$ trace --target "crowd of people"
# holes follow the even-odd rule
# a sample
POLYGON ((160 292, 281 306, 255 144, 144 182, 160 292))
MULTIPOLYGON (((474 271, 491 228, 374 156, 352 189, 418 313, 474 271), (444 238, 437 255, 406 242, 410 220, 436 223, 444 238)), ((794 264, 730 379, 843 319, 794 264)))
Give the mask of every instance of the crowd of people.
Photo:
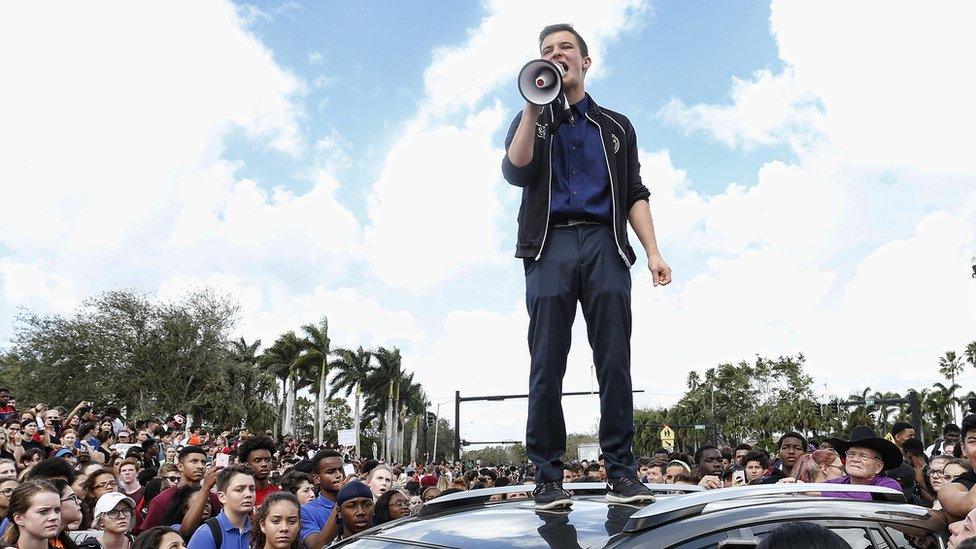
MULTIPOLYGON (((531 463, 385 463, 372 459, 355 459, 347 449, 323 447, 287 435, 275 441, 268 433, 209 433, 176 414, 161 421, 126 422, 119 410, 109 407, 98 413, 85 401, 67 413, 40 404, 20 410, 7 390, 0 389, 0 512, 0 546, 30 549, 45 547, 100 549, 321 548, 380 524, 416 513, 424 503, 447 494, 473 489, 521 485, 526 489, 493 495, 492 500, 531 498, 536 471, 531 463)), ((895 423, 888 438, 879 437, 870 427, 856 427, 848 439, 809 440, 797 431, 780 435, 771 454, 745 443, 734 446, 701 445, 692 456, 662 448, 638 459, 640 479, 649 484, 695 484, 709 490, 769 483, 814 483, 882 486, 902 491, 909 501, 945 512, 956 541, 976 537, 976 415, 965 417, 961 427, 949 423, 936 443, 924 448, 909 423, 895 423)), ((607 482, 603 460, 566 462, 562 482, 607 482)), ((822 496, 870 499, 870 494, 846 492, 839 487, 837 493, 821 489, 822 496)))

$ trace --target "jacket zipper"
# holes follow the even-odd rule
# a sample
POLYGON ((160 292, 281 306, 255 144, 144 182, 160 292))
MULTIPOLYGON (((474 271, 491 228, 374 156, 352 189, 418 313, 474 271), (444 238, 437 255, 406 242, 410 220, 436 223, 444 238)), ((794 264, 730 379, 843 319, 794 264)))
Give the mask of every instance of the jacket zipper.
MULTIPOLYGON (((615 243, 619 253, 623 259, 625 265, 629 268, 632 266, 630 261, 620 246, 617 231, 617 209, 614 186, 614 179, 610 165, 605 142, 602 132, 602 126, 591 117, 588 111, 585 116, 598 127, 600 134, 602 144, 610 182, 612 202, 613 206, 613 217, 612 221, 615 243)), ((551 192, 551 162, 550 164, 550 194, 551 192)))
MULTIPOLYGON (((535 257, 535 261, 538 261, 541 257, 546 240, 548 231, 548 227, 551 211, 551 201, 552 167, 551 161, 552 151, 552 145, 553 139, 551 135, 549 139, 548 163, 549 169, 548 192, 547 213, 544 234, 537 256, 535 257)), ((551 119, 554 121, 554 113, 551 105, 549 105, 551 119)))

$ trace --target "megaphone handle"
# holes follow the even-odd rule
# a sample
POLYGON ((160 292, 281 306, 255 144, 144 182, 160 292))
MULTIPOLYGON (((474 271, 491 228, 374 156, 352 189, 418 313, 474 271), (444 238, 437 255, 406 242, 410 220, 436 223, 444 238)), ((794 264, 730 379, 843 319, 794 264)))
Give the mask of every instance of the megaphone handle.
POLYGON ((562 94, 563 106, 569 125, 575 125, 575 119, 572 113, 570 104, 568 103, 568 99, 565 94, 562 94))

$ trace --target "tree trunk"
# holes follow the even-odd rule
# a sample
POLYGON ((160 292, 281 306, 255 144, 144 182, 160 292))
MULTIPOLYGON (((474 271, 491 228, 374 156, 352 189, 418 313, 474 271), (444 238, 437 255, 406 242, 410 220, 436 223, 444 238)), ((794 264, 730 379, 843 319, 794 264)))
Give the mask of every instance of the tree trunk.
POLYGON ((354 418, 356 454, 357 458, 361 457, 360 438, 360 384, 357 382, 355 390, 355 403, 354 418))
POLYGON ((318 444, 324 444, 323 430, 325 399, 325 394, 327 370, 326 368, 327 362, 323 357, 320 372, 319 382, 318 403, 316 413, 316 429, 315 431, 318 444))
POLYGON ((287 393, 285 415, 285 420, 283 428, 283 434, 294 436, 293 427, 293 415, 297 391, 296 388, 297 383, 293 375, 290 375, 288 380, 291 383, 287 385, 287 393))
POLYGON ((418 431, 419 425, 418 418, 415 418, 413 431, 412 433, 410 447, 409 459, 411 463, 416 462, 416 455, 418 436, 418 431))

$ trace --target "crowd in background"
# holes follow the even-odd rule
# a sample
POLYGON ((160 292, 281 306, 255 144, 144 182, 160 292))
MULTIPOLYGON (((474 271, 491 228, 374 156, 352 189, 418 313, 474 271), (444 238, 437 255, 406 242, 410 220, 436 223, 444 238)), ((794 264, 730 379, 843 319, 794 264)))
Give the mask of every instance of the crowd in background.
MULTIPOLYGON (((372 459, 356 459, 347 448, 326 447, 285 435, 276 440, 267 433, 232 432, 210 433, 177 414, 163 420, 127 421, 116 408, 97 411, 87 401, 66 412, 40 404, 20 409, 8 391, 0 388, 0 517, 0 546, 109 549, 252 548, 320 548, 386 522, 414 514, 428 501, 464 490, 523 485, 527 488, 493 495, 492 500, 530 498, 535 471, 531 463, 385 463, 372 459)), ((772 455, 753 445, 724 446, 702 445, 691 455, 661 449, 638 459, 640 479, 649 484, 694 484, 710 490, 754 484, 789 483, 864 484, 901 490, 910 502, 945 511, 957 541, 976 536, 976 462, 976 414, 957 425, 945 425, 942 438, 924 448, 911 424, 897 422, 885 439, 867 427, 856 427, 848 439, 809 440, 800 433, 788 432, 779 437, 772 455)), ((566 462, 562 482, 607 482, 603 459, 566 462)), ((825 496, 871 498, 867 495, 823 490, 825 496)))

